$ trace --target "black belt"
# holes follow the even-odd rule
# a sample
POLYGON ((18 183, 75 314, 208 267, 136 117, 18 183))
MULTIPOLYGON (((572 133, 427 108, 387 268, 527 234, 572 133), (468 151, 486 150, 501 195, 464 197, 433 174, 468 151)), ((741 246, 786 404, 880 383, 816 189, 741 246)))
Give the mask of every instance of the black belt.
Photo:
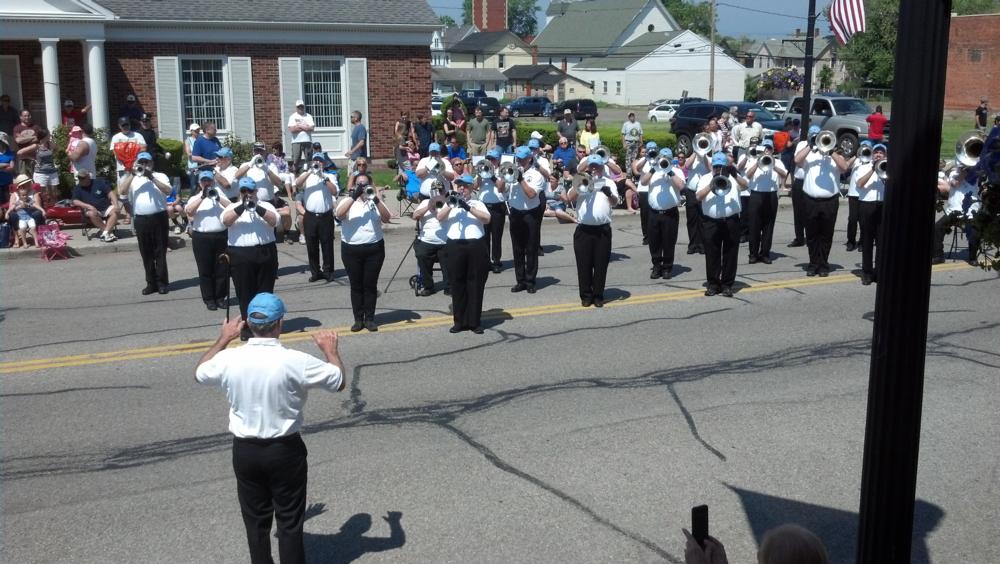
POLYGON ((448 243, 463 244, 470 244, 475 243, 480 241, 484 238, 482 237, 478 238, 472 239, 448 239, 448 243))
POLYGON ((660 214, 664 214, 677 210, 677 209, 678 208, 675 207, 663 210, 662 210, 651 208, 649 208, 650 213, 660 214))
POLYGON ((819 198, 808 195, 810 194, 803 193, 803 195, 807 198, 811 200, 823 202, 833 200, 831 199, 837 198, 840 196, 838 195, 834 195, 829 197, 823 198, 819 198))
POLYGON ((703 217, 708 220, 720 222, 728 220, 737 218, 738 214, 732 214, 734 215, 727 216, 720 218, 716 218, 705 215, 703 217))
POLYGON ((244 437, 238 437, 234 436, 234 441, 261 445, 266 444, 290 442, 301 440, 300 434, 298 432, 285 436, 270 438, 244 437))
POLYGON ((328 210, 324 212, 313 212, 306 210, 305 214, 317 217, 321 217, 330 214, 332 214, 332 210, 328 210))

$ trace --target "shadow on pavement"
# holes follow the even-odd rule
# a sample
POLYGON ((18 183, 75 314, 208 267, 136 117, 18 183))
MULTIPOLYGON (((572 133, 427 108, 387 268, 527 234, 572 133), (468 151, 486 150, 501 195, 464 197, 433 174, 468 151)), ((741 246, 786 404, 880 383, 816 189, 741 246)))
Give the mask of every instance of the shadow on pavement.
MULTIPOLYGON (((342 525, 338 533, 324 534, 304 533, 304 541, 307 560, 310 564, 347 564, 357 560, 366 554, 391 550, 400 548, 406 543, 406 537, 401 524, 402 512, 390 511, 383 518, 390 526, 390 537, 367 537, 363 535, 372 528, 372 515, 365 513, 359 513, 352 516, 342 525)), ((310 505, 306 510, 305 515, 306 521, 326 511, 324 503, 310 505)))

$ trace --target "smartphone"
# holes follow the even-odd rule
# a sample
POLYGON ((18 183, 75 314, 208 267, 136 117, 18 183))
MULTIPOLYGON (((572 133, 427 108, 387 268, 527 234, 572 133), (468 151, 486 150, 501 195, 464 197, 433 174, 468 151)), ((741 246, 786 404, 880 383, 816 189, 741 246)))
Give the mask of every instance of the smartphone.
POLYGON ((692 535, 701 547, 705 548, 705 541, 709 534, 709 528, 708 505, 700 505, 692 508, 692 523, 691 525, 692 535))

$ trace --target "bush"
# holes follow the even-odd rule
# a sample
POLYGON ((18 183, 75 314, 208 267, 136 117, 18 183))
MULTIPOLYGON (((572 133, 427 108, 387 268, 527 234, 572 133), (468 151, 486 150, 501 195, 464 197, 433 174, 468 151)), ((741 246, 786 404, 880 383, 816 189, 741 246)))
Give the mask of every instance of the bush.
MULTIPOLYGON (((543 135, 543 143, 556 148, 558 140, 557 124, 551 122, 524 124, 518 122, 517 129, 517 137, 520 144, 526 144, 532 131, 537 131, 543 135)), ((621 141, 620 127, 615 126, 597 128, 602 142, 612 152, 617 162, 622 163, 625 157, 624 147, 621 141)), ((644 135, 644 141, 655 141, 661 148, 666 147, 676 150, 676 135, 669 133, 650 132, 644 135)))
POLYGON ((187 174, 186 165, 186 159, 184 156, 184 142, 172 139, 158 139, 157 143, 160 149, 160 157, 157 162, 157 169, 171 178, 185 178, 187 174), (170 153, 170 159, 165 158, 166 153, 170 153))
MULTIPOLYGON (((60 186, 60 198, 67 198, 71 195, 72 189, 75 185, 75 179, 70 170, 70 162, 66 152, 68 144, 69 128, 61 125, 51 132, 53 145, 56 149, 54 153, 54 162, 59 172, 60 186)), ((97 147, 96 166, 96 174, 107 179, 110 184, 114 185, 117 179, 115 172, 116 165, 114 156, 110 148, 110 137, 107 129, 97 129, 92 133, 97 147)))
MULTIPOLYGON (((434 140, 443 145, 447 142, 444 135, 443 126, 445 119, 446 110, 451 106, 453 100, 457 100, 468 122, 469 117, 469 113, 461 100, 452 95, 444 98, 442 102, 441 111, 441 115, 430 117, 435 130, 434 140)), ((458 141, 461 146, 466 146, 466 137, 464 132, 460 130, 457 133, 458 141)))
POLYGON ((249 141, 245 141, 233 134, 229 134, 222 142, 222 145, 231 149, 233 153, 233 164, 239 166, 253 158, 253 144, 249 141))

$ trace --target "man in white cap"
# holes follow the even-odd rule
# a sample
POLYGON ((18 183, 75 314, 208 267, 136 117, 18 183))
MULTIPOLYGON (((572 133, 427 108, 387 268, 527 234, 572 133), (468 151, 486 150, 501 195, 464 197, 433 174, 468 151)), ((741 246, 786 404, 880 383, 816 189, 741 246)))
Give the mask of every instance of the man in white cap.
POLYGON ((201 358, 195 370, 195 382, 217 386, 224 390, 231 405, 228 428, 233 435, 232 462, 237 484, 237 493, 246 530, 251 563, 272 562, 270 537, 272 521, 277 520, 278 551, 282 563, 305 563, 303 525, 305 518, 308 467, 306 447, 299 432, 303 422, 303 411, 309 389, 317 388, 337 393, 345 388, 344 365, 339 355, 337 334, 328 330, 313 334, 313 340, 325 357, 325 362, 309 354, 284 347, 278 342, 286 309, 281 299, 270 293, 258 293, 249 304, 247 323, 253 336, 243 347, 227 349, 228 345, 239 337, 244 323, 239 317, 224 324, 219 338, 201 358))
POLYGON ((295 110, 289 118, 287 125, 288 130, 291 136, 292 152, 292 165, 294 173, 300 172, 303 162, 310 160, 312 152, 312 133, 315 129, 315 123, 312 116, 305 111, 305 105, 303 99, 295 100, 295 110))

